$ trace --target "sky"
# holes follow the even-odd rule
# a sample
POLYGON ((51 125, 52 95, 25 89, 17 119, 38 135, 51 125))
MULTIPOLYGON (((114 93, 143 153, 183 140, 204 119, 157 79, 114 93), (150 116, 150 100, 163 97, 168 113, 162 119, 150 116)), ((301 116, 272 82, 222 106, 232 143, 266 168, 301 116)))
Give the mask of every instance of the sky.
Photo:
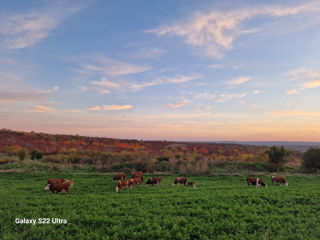
POLYGON ((116 1, 91 0, 23 1, 1 0, 0 5, 0 128, 28 131, 133 139, 208 141, 238 140, 243 141, 320 141, 320 2, 303 0, 263 1, 246 0, 214 1, 190 1, 174 0, 152 1, 146 0, 134 1, 130 0, 116 1))

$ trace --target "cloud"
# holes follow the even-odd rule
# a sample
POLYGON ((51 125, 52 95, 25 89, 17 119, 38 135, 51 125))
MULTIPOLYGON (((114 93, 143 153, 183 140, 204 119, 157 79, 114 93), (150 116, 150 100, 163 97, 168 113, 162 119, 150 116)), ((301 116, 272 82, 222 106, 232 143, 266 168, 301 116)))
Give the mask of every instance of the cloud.
POLYGON ((2 45, 4 45, 10 49, 19 49, 29 47, 39 42, 43 39, 48 37, 51 31, 55 29, 63 20, 84 8, 89 5, 78 2, 70 2, 70 4, 67 4, 63 1, 55 1, 54 4, 49 5, 43 8, 33 9, 25 13, 3 16, 0 19, 0 33, 2 45))
POLYGON ((28 111, 33 112, 50 112, 54 110, 53 108, 52 110, 52 108, 41 105, 36 105, 38 106, 34 106, 28 111))
POLYGON ((221 97, 215 101, 217 102, 215 103, 220 103, 225 102, 229 100, 231 100, 235 98, 242 98, 248 95, 246 94, 248 93, 243 93, 239 94, 222 94, 218 95, 221 97))
POLYGON ((227 11, 219 11, 215 10, 208 13, 200 12, 196 12, 187 18, 174 23, 144 31, 147 33, 152 33, 158 36, 170 35, 182 37, 185 43, 191 46, 203 48, 208 56, 219 58, 223 57, 223 53, 224 51, 233 49, 234 40, 245 34, 253 34, 259 32, 263 26, 263 21, 260 21, 261 27, 259 28, 254 28, 244 29, 244 22, 259 17, 267 17, 277 21, 281 18, 300 15, 305 18, 312 12, 316 14, 320 11, 318 2, 313 2, 294 6, 266 6, 252 7, 244 9, 231 10, 227 11))
POLYGON ((293 90, 289 90, 285 93, 288 95, 300 94, 298 93, 300 92, 296 89, 291 89, 293 90))
POLYGON ((207 112, 212 108, 209 106, 208 106, 201 105, 197 106, 196 110, 197 108, 197 111, 202 112, 207 112))
POLYGON ((87 70, 100 73, 101 74, 114 77, 119 76, 134 74, 136 74, 147 71, 151 69, 151 67, 146 66, 142 66, 135 64, 131 63, 127 63, 113 60, 100 55, 93 60, 97 63, 88 64, 83 66, 84 69, 87 70))
POLYGON ((255 90, 251 93, 256 94, 258 94, 262 92, 259 90, 255 90))
POLYGON ((101 107, 99 106, 93 106, 88 109, 91 111, 97 111, 101 110, 101 107))
POLYGON ((190 92, 191 95, 194 95, 195 98, 211 99, 213 99, 217 98, 217 96, 218 95, 214 94, 207 92, 200 92, 202 93, 196 92, 190 92))
POLYGON ((19 102, 26 102, 26 101, 30 102, 42 100, 44 99, 46 94, 51 93, 58 90, 58 87, 56 86, 52 88, 53 89, 38 91, 0 91, 0 103, 19 102))
POLYGON ((102 77, 100 81, 92 81, 91 84, 94 85, 101 87, 112 88, 119 88, 122 86, 118 83, 117 83, 106 80, 106 78, 102 77))
POLYGON ((312 88, 319 87, 320 85, 320 79, 316 79, 318 80, 314 80, 303 84, 303 87, 306 88, 312 88))
POLYGON ((121 110, 131 109, 132 107, 132 105, 105 105, 103 108, 103 110, 111 111, 116 110, 116 111, 121 110))
POLYGON ((250 80, 251 78, 252 77, 245 76, 241 76, 239 77, 238 77, 227 82, 227 84, 234 85, 238 85, 246 82, 250 80))
POLYGON ((195 80, 201 77, 200 75, 193 75, 187 76, 183 75, 181 76, 180 76, 172 78, 166 78, 165 81, 167 83, 185 83, 190 81, 195 80))
POLYGON ((139 59, 152 59, 157 58, 161 56, 166 53, 166 51, 162 49, 156 48, 143 48, 145 49, 141 49, 135 52, 130 54, 129 56, 130 58, 139 59))
POLYGON ((164 106, 166 108, 179 108, 185 105, 191 101, 188 100, 183 100, 179 101, 175 103, 170 103, 164 106))
POLYGON ((269 114, 277 116, 289 117, 302 116, 320 116, 320 112, 308 111, 298 111, 294 110, 296 111, 284 111, 270 112, 269 114))
POLYGON ((261 106, 259 105, 251 105, 251 108, 256 109, 254 110, 261 108, 261 106))

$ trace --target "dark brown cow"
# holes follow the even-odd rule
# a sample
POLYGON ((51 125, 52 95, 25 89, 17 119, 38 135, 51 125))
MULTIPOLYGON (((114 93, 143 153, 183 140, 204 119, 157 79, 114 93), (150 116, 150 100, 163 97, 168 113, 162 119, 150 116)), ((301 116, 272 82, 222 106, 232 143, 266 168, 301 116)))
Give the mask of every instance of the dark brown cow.
POLYGON ((122 173, 118 173, 120 174, 116 174, 113 178, 113 182, 115 180, 122 180, 126 179, 126 174, 122 173))
POLYGON ((116 187, 115 186, 115 191, 118 192, 122 190, 122 188, 127 188, 127 190, 132 189, 132 184, 134 184, 130 181, 132 180, 121 180, 123 181, 118 181, 116 187))
POLYGON ((187 184, 185 185, 192 187, 196 187, 195 182, 187 182, 187 184))
POLYGON ((61 184, 69 182, 69 180, 65 179, 58 179, 50 178, 52 179, 48 179, 47 182, 47 187, 46 185, 45 190, 49 190, 50 188, 50 184, 54 183, 61 184))
POLYGON ((267 187, 267 184, 264 183, 262 179, 253 177, 247 177, 247 181, 248 187, 251 185, 255 185, 256 187, 261 186, 267 187))
POLYGON ((140 185, 142 181, 140 177, 135 177, 137 178, 130 179, 131 183, 134 185, 140 185))
POLYGON ((172 185, 173 186, 178 184, 182 184, 186 185, 187 181, 187 177, 177 177, 172 185))
POLYGON ((288 186, 288 182, 285 180, 286 179, 280 176, 272 176, 271 178, 272 184, 273 186, 274 182, 279 182, 277 183, 284 184, 286 186, 288 186))
POLYGON ((73 181, 67 181, 69 182, 60 183, 54 182, 56 183, 51 183, 49 187, 52 193, 56 194, 62 191, 66 192, 68 195, 70 189, 73 185, 73 181))
POLYGON ((138 170, 136 173, 132 174, 132 178, 131 176, 132 179, 137 178, 141 178, 142 183, 143 181, 143 172, 141 171, 139 172, 138 170))
POLYGON ((162 177, 153 177, 149 178, 145 185, 151 185, 153 186, 155 184, 159 184, 160 187, 161 185, 162 177))

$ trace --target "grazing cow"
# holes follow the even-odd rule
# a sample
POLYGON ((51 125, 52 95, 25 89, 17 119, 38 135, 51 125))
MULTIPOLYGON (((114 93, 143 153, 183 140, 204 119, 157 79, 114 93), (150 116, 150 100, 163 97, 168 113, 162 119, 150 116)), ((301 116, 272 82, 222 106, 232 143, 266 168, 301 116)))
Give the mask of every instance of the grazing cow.
POLYGON ((178 184, 182 184, 186 185, 187 181, 187 177, 177 177, 172 185, 173 186, 178 184))
POLYGON ((132 179, 137 178, 141 178, 142 183, 143 181, 143 172, 141 171, 139 172, 138 170, 136 173, 132 174, 132 178, 131 176, 132 179))
POLYGON ((138 177, 130 179, 130 181, 132 184, 133 185, 140 185, 142 181, 140 177, 138 177))
POLYGON ((251 185, 256 185, 256 187, 261 186, 267 187, 267 184, 264 183, 262 179, 253 177, 247 177, 247 181, 248 187, 251 185))
POLYGON ((123 181, 118 181, 115 188, 115 191, 118 192, 122 190, 122 188, 127 188, 127 190, 132 189, 132 184, 134 184, 130 181, 132 180, 121 180, 123 181))
POLYGON ((151 185, 153 186, 155 184, 159 184, 160 187, 161 185, 162 177, 153 177, 149 178, 145 185, 151 185))
POLYGON ((62 191, 66 192, 68 195, 70 189, 73 185, 73 181, 67 181, 69 182, 57 183, 58 182, 51 183, 49 187, 52 193, 56 194, 62 191))
POLYGON ((186 185, 192 187, 196 187, 195 182, 187 182, 186 185))
POLYGON ((126 174, 122 173, 118 174, 117 174, 113 177, 113 181, 116 180, 125 180, 126 178, 126 174))
POLYGON ((61 184, 69 182, 69 180, 65 179, 58 179, 50 178, 52 179, 48 179, 47 183, 47 187, 46 185, 45 190, 49 190, 50 188, 50 184, 55 183, 61 184))
POLYGON ((277 183, 284 184, 286 186, 288 186, 288 182, 285 180, 286 179, 280 176, 272 176, 271 178, 272 184, 273 186, 274 182, 279 182, 277 183))

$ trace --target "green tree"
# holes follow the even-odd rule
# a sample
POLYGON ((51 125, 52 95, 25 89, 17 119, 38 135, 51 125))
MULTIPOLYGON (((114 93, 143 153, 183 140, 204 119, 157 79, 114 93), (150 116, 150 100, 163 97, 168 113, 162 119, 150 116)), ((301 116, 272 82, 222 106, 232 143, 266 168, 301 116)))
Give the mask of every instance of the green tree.
POLYGON ((26 158, 29 153, 27 149, 23 148, 24 149, 19 150, 18 154, 20 161, 22 161, 26 158))
POLYGON ((315 148, 311 147, 305 152, 302 158, 302 165, 305 169, 306 170, 312 172, 316 171, 320 169, 320 148, 315 148))
POLYGON ((290 151, 286 150, 283 146, 279 147, 274 146, 265 152, 268 156, 269 158, 270 170, 275 171, 283 171, 284 166, 287 161, 286 157, 290 155, 291 153, 290 151))

